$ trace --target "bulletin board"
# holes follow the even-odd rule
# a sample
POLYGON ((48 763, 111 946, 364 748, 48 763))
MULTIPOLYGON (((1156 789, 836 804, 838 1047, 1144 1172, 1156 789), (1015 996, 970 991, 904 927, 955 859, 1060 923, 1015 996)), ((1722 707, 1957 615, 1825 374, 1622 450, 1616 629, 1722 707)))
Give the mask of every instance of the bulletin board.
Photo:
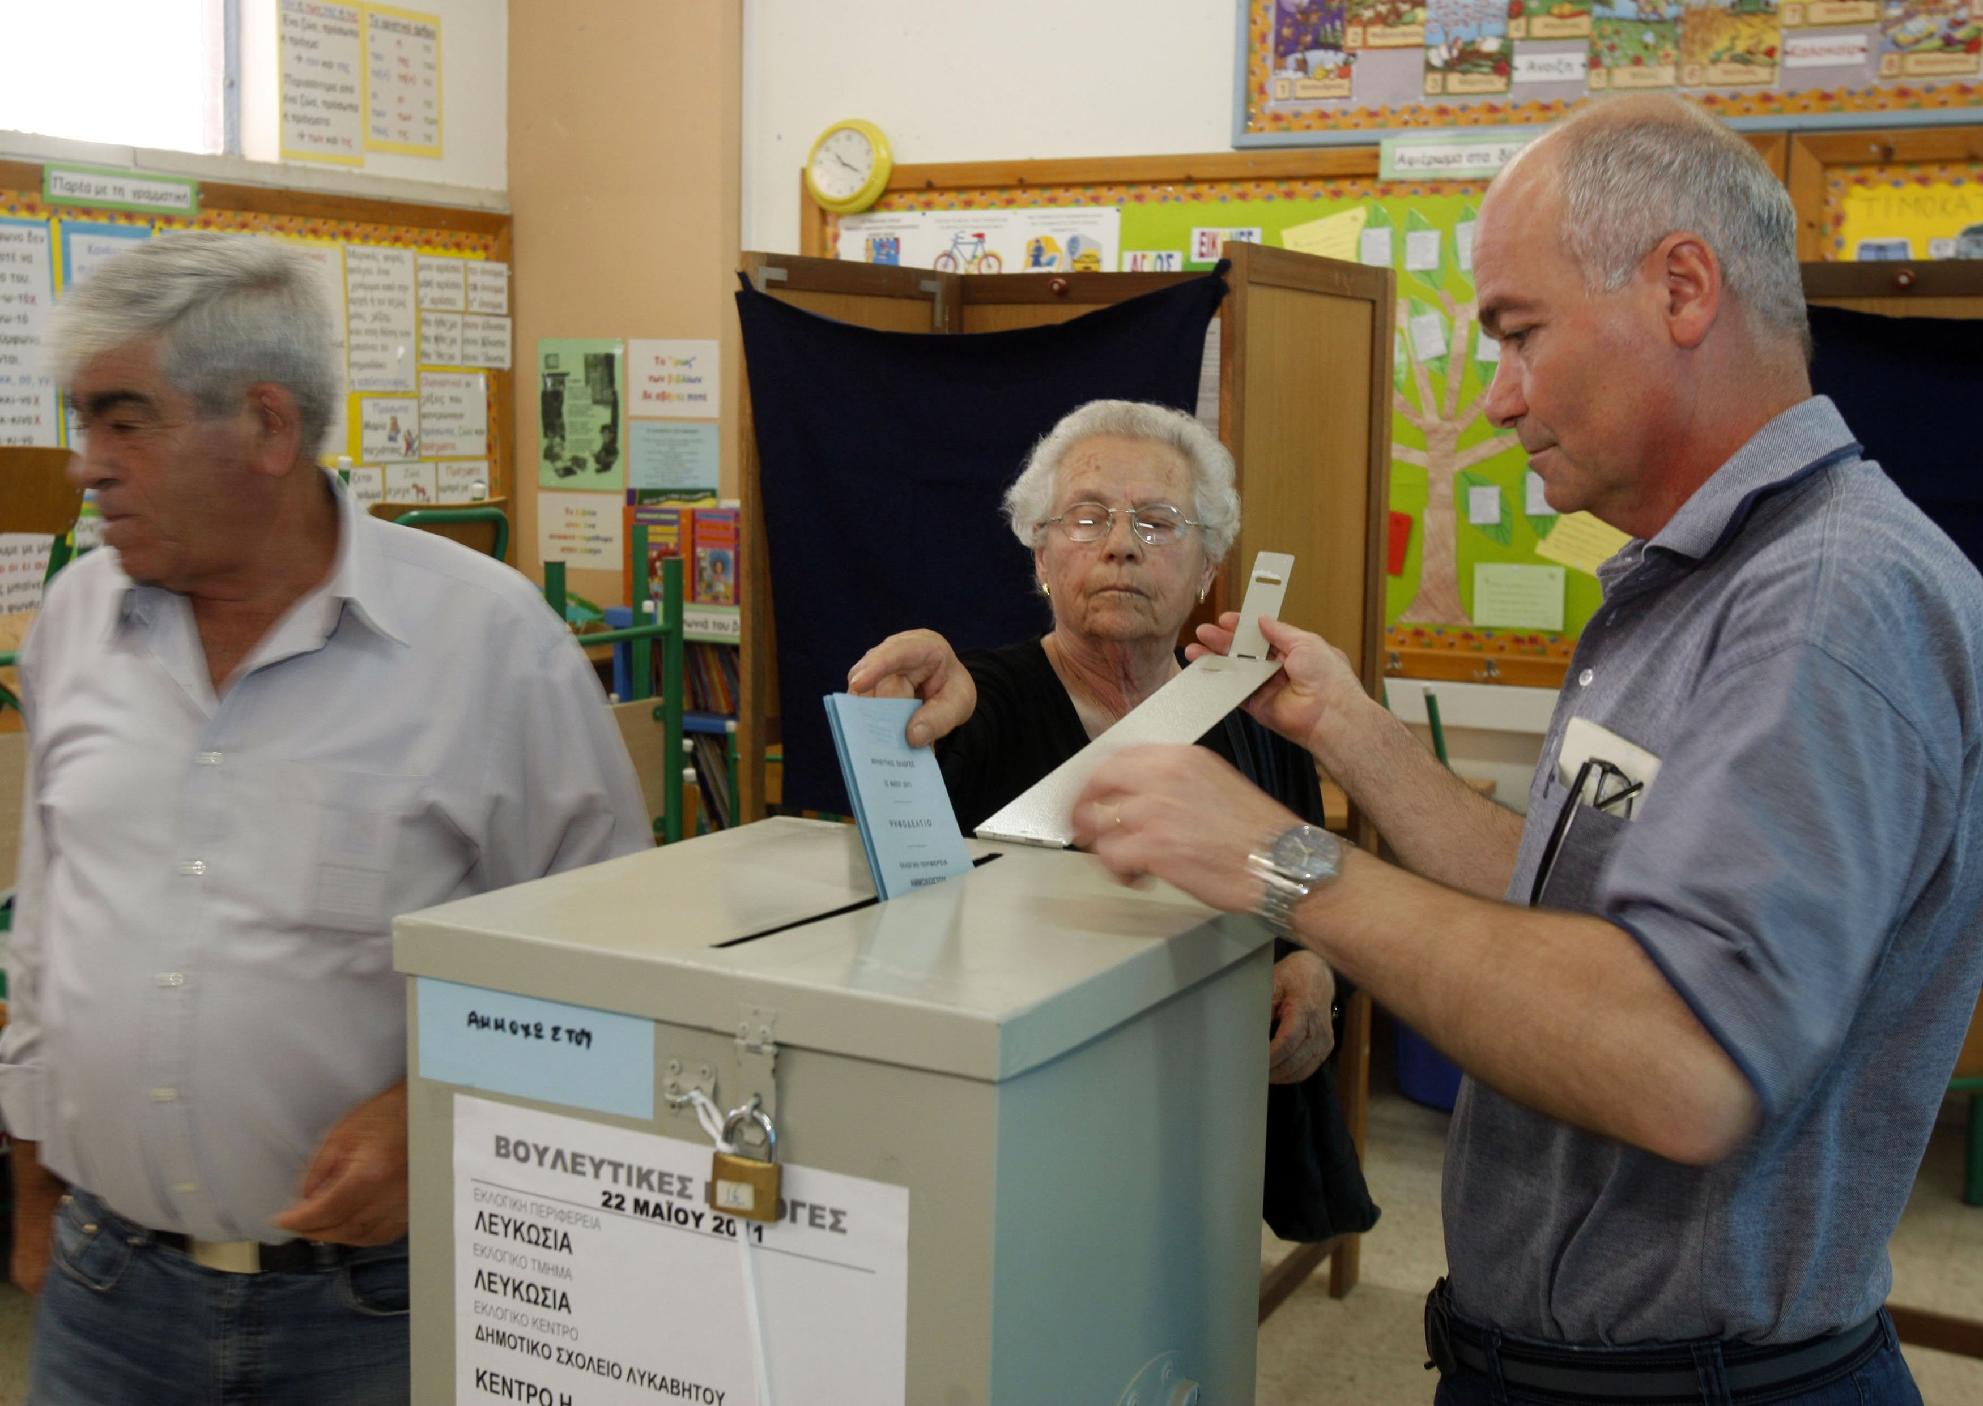
POLYGON ((1240 9, 1234 140, 1237 146, 1345 142, 1391 130, 1549 123, 1589 97, 1627 91, 1677 91, 1737 124, 1837 127, 1843 122, 1961 123, 1983 100, 1983 0, 1237 0, 1240 9))
MULTIPOLYGON (((500 282, 503 313, 483 315, 482 352, 441 340, 432 318, 415 307, 414 388, 401 392, 350 391, 321 456, 328 466, 347 455, 352 465, 380 471, 353 478, 377 486, 385 502, 506 503, 514 488, 513 383, 510 325, 511 216, 503 213, 220 183, 200 183, 197 214, 169 215, 45 202, 40 164, 0 161, 0 221, 47 222, 58 290, 64 285, 82 231, 107 240, 129 232, 199 229, 274 237, 313 255, 327 280, 348 291, 358 264, 347 267, 347 250, 387 251, 394 270, 406 264, 405 253, 434 260, 424 267, 447 275, 450 260, 490 266, 477 283, 485 289, 500 282), (416 422, 423 399, 429 422, 446 430, 437 436, 414 431, 416 422), (383 454, 388 427, 400 458, 383 454)), ((33 442, 66 443, 73 430, 58 413, 54 439, 38 436, 33 442)), ((356 347, 340 304, 347 349, 356 347)))
MULTIPOLYGON (((1532 498, 1520 446, 1485 422, 1477 401, 1491 373, 1473 318, 1471 279, 1458 260, 1459 235, 1486 188, 1480 182, 1384 182, 1375 146, 1206 155, 898 166, 874 211, 945 219, 979 212, 984 226, 995 212, 1107 207, 1120 212, 1119 248, 1104 250, 1104 266, 1185 272, 1210 266, 1190 256, 1204 232, 1243 230, 1260 242, 1365 261, 1365 237, 1386 229, 1398 290, 1384 643, 1391 674, 1557 686, 1580 632, 1600 600, 1593 567, 1618 539, 1573 518, 1570 534, 1532 498), (1561 629, 1484 625, 1476 619, 1481 566, 1500 605, 1507 605, 1503 566, 1564 568, 1561 629)), ((1746 132, 1745 137, 1785 179, 1800 217, 1799 256, 1803 261, 1851 260, 1861 240, 1909 238, 1911 265, 1893 263, 1893 290, 1916 315, 1951 315, 1934 294, 1946 280, 1933 260, 1956 255, 1972 209, 1983 204, 1983 127, 1802 133, 1746 132)), ((870 253, 842 221, 804 200, 800 247, 810 255, 861 259, 870 253)), ((1030 255, 1022 250, 1007 270, 1025 267, 1030 255)))

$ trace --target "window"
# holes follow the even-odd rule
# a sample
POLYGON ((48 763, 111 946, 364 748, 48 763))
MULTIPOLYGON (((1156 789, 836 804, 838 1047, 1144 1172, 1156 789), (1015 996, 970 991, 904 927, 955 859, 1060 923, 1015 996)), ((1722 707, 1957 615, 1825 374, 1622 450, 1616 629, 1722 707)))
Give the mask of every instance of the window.
POLYGON ((27 0, 0 0, 0 54, 8 55, 6 80, 0 83, 0 128, 79 140, 211 154, 224 151, 226 65, 225 0, 67 0, 53 4, 27 0))

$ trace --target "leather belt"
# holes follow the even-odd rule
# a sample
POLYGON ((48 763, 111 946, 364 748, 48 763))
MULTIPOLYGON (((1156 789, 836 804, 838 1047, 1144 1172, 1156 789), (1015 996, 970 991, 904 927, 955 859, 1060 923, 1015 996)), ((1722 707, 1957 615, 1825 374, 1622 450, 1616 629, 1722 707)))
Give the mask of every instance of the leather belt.
POLYGON ((1501 1381, 1508 1388, 1564 1401, 1593 1402, 1701 1401, 1702 1393, 1701 1355, 1719 1354, 1726 1386, 1735 1401, 1754 1400, 1792 1386, 1815 1388, 1855 1370, 1878 1351, 1887 1337, 1881 1312, 1848 1330, 1791 1344, 1761 1345, 1709 1341, 1627 1348, 1562 1347, 1504 1336, 1452 1314, 1446 1281, 1441 1279, 1427 1298, 1425 1321, 1428 1366, 1450 1376, 1462 1371, 1501 1381))
POLYGON ((178 1232, 152 1231, 155 1243, 179 1252, 206 1268, 234 1273, 301 1273, 311 1271, 335 1261, 337 1247, 299 1239, 272 1245, 254 1241, 219 1242, 199 1240, 178 1232))

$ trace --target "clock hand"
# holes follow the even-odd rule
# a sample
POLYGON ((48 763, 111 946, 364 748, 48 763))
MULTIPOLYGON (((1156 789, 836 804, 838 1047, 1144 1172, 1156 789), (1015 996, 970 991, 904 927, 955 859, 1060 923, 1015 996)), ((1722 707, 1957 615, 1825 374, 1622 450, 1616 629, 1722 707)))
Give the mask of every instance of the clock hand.
POLYGON ((858 175, 860 171, 836 152, 829 151, 829 155, 836 161, 848 170, 858 175))

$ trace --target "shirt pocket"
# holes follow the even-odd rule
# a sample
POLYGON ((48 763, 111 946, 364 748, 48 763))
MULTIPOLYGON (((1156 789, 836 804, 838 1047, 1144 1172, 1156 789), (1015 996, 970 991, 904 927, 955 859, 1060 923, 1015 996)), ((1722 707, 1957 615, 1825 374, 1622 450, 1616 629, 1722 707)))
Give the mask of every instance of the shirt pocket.
POLYGON ((288 788, 299 811, 302 869, 295 877, 300 919, 309 927, 368 933, 384 932, 395 912, 394 870, 405 858, 406 830, 423 805, 423 778, 319 765, 294 764, 282 770, 281 784, 288 788))
MULTIPOLYGON (((1537 906, 1595 913, 1597 892, 1608 860, 1631 822, 1627 816, 1586 803, 1579 804, 1559 846, 1548 879, 1537 899, 1537 906)), ((1553 778, 1546 792, 1546 812, 1555 826, 1570 787, 1553 778)))

